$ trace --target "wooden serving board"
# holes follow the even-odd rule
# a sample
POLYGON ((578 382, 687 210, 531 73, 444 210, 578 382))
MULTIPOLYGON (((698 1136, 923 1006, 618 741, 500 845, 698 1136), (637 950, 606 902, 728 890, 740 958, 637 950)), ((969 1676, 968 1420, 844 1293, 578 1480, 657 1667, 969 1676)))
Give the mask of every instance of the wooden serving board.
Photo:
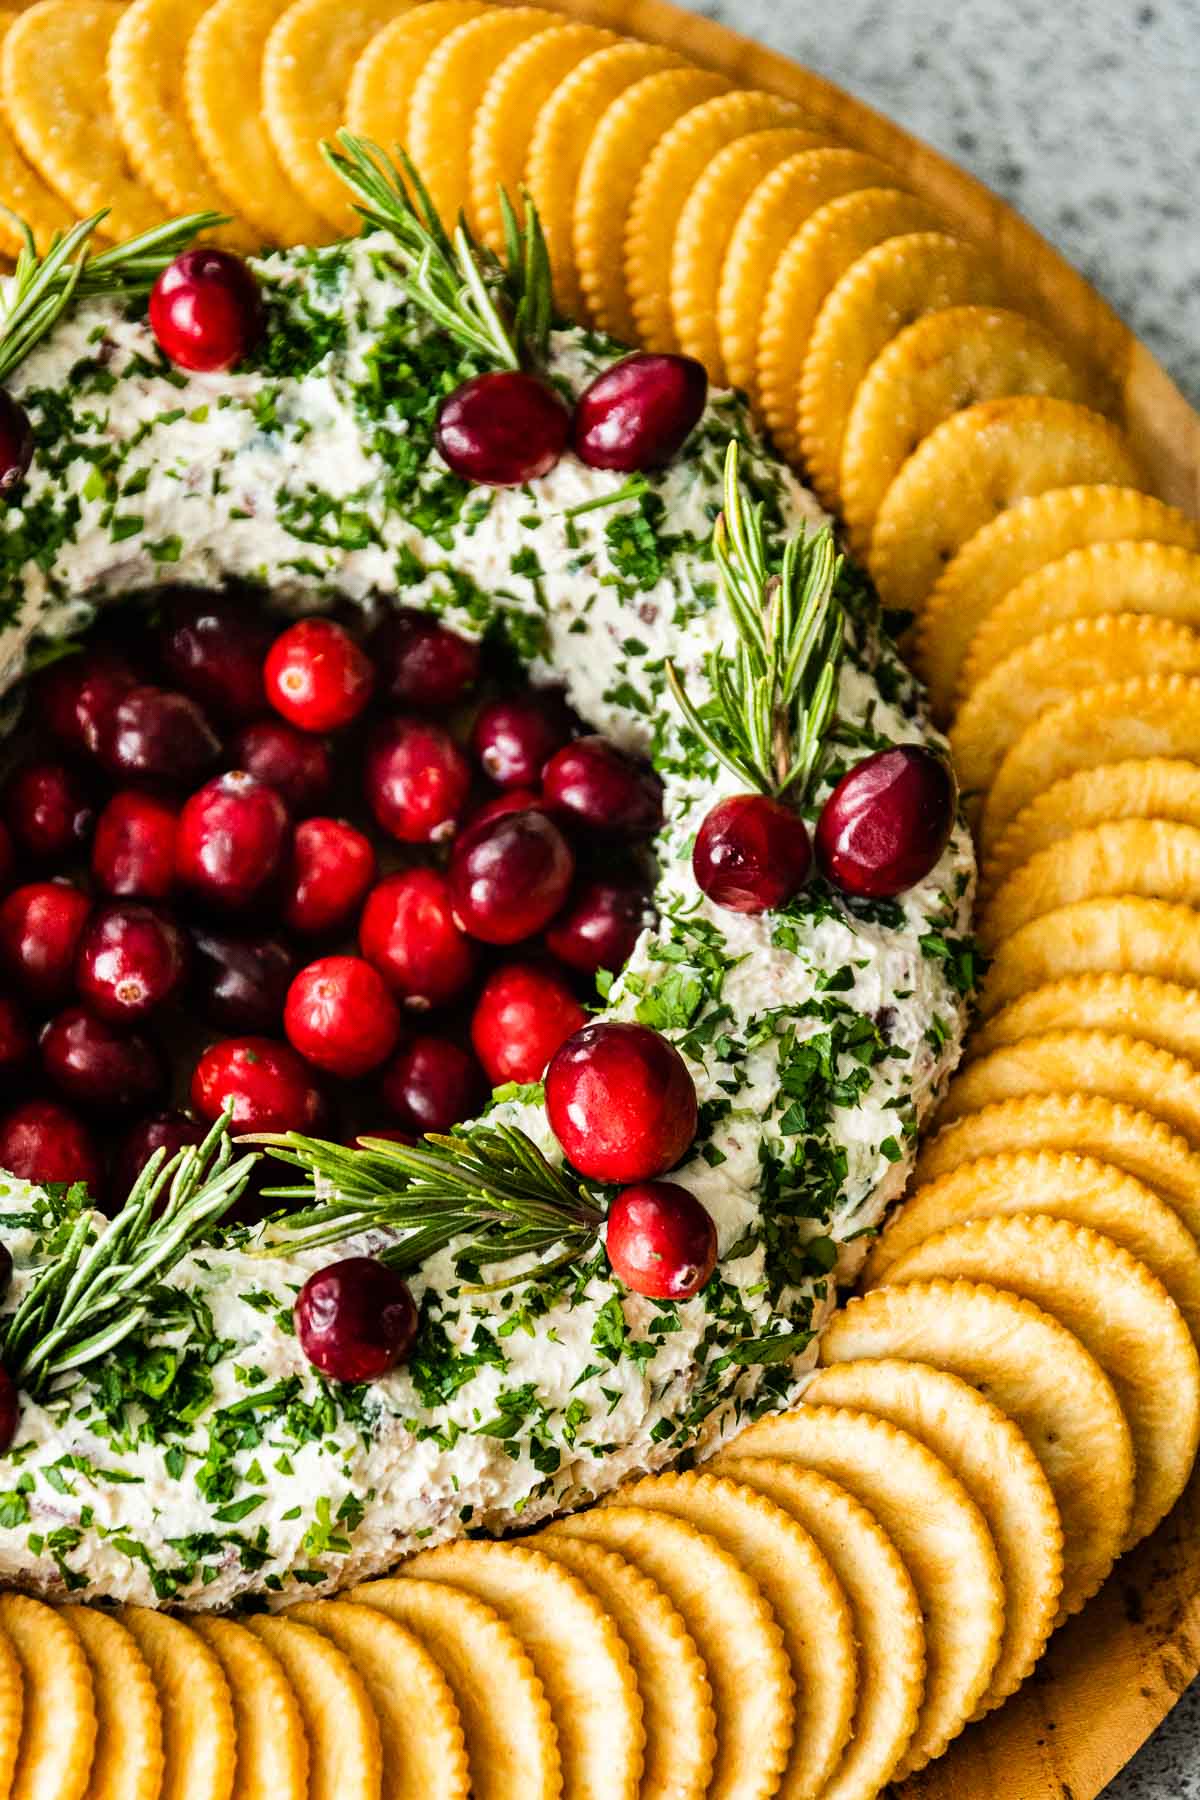
MULTIPOLYGON (((1156 1728, 1200 1669, 1200 1470, 1180 1504, 1153 1537, 1120 1564, 1098 1597, 1054 1639, 1035 1676, 991 1718, 968 1729, 943 1758, 895 1791, 896 1800, 1093 1800, 1156 1728)), ((834 84, 724 27, 677 8, 667 0, 542 0, 564 13, 672 47, 736 80, 790 97, 835 136, 896 166, 912 189, 926 198, 1011 271, 1014 285, 1085 357, 1101 363, 1122 394, 1128 431, 1160 495, 1200 518, 1200 420, 1164 370, 1098 294, 1027 222, 971 176, 834 84)))

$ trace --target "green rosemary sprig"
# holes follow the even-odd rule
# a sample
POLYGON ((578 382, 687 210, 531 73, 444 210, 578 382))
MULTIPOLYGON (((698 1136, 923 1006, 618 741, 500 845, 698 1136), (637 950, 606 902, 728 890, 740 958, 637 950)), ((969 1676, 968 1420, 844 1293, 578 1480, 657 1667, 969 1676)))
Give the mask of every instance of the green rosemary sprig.
POLYGON ((91 1211, 82 1212, 63 1247, 35 1281, 4 1327, 0 1360, 18 1385, 39 1398, 58 1375, 83 1367, 112 1351, 139 1327, 147 1313, 154 1289, 239 1198, 258 1159, 253 1153, 234 1160, 227 1118, 220 1120, 200 1146, 187 1147, 167 1162, 165 1150, 156 1151, 107 1229, 97 1236, 91 1211))
POLYGON ((538 215, 527 195, 519 217, 505 191, 499 194, 506 246, 503 261, 477 242, 461 216, 451 236, 446 230, 432 199, 407 153, 399 151, 399 168, 378 145, 343 130, 337 134, 338 148, 326 141, 320 146, 328 164, 357 196, 353 208, 368 224, 393 234, 414 265, 404 282, 411 299, 463 346, 497 368, 516 370, 525 356, 544 357, 553 316, 553 301, 549 255, 538 215))
POLYGON ((843 613, 833 593, 841 565, 829 528, 788 540, 778 574, 768 570, 760 505, 747 507, 738 479, 739 453, 736 441, 730 441, 725 463, 723 509, 714 530, 713 545, 723 592, 736 628, 737 644, 732 661, 725 651, 710 652, 704 666, 713 699, 701 712, 687 695, 673 665, 667 661, 666 673, 671 692, 689 728, 739 781, 764 793, 802 803, 833 717, 843 639, 843 613))

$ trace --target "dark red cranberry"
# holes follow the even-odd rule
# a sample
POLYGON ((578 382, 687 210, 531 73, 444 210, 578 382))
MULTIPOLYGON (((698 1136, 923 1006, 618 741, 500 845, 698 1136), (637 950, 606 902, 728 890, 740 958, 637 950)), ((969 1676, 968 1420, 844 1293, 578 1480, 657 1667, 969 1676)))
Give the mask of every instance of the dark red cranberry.
POLYGON ((24 855, 37 862, 61 862, 70 858, 88 839, 96 816, 89 796, 78 775, 62 763, 38 760, 21 765, 9 776, 3 791, 3 814, 13 838, 24 855))
POLYGON ((467 822, 467 829, 471 829, 492 819, 514 813, 532 810, 545 812, 547 808, 539 790, 518 788, 495 794, 472 812, 467 822))
POLYGON ((529 693, 498 699, 485 705, 478 714, 472 734, 472 749, 488 777, 502 788, 531 787, 539 783, 544 765, 570 738, 571 725, 569 715, 559 696, 529 693))
POLYGON ((0 820, 0 897, 6 894, 11 886, 16 864, 15 851, 11 837, 6 826, 0 820))
POLYGON ((546 804, 592 830, 634 836, 652 836, 662 825, 662 792, 660 779, 599 735, 591 735, 565 745, 546 764, 541 783, 546 804))
POLYGON ((54 663, 36 679, 31 712, 64 747, 96 754, 118 703, 138 682, 132 666, 123 658, 110 651, 95 648, 54 663))
POLYGON ((258 283, 246 262, 231 252, 208 246, 183 251, 159 276, 149 296, 149 322, 155 337, 166 356, 180 368, 204 372, 229 370, 237 365, 259 341, 264 327, 264 312, 258 283))
POLYGON ((816 856, 822 875, 851 896, 891 898, 921 882, 939 860, 953 828, 957 796, 954 774, 945 758, 922 746, 903 745, 876 752, 846 772, 826 801, 816 827, 816 856))
POLYGON ((152 686, 140 686, 128 691, 108 714, 99 735, 99 753, 109 771, 122 778, 150 779, 184 787, 204 775, 217 762, 221 743, 202 709, 185 694, 152 686))
POLYGON ((345 629, 331 619, 313 618, 299 621, 283 632, 270 647, 264 666, 266 699, 289 723, 304 731, 319 734, 338 730, 356 720, 370 701, 376 675, 371 661, 345 629))
POLYGON ((30 466, 34 451, 34 440, 31 422, 23 406, 5 389, 0 389, 0 498, 9 499, 24 480, 30 466))
POLYGON ((612 1204, 607 1220, 606 1243, 608 1259, 616 1275, 631 1290, 647 1297, 686 1301, 704 1288, 716 1265, 718 1247, 717 1232, 711 1216, 691 1192, 676 1183, 651 1181, 625 1188, 612 1204))
POLYGON ((368 839, 347 821, 328 818, 307 819, 295 829, 283 909, 284 922, 293 930, 304 935, 324 935, 348 925, 357 913, 376 875, 376 856, 368 839))
POLYGON ((371 657, 378 672, 381 695, 400 706, 451 706, 458 702, 477 680, 481 653, 478 642, 450 631, 435 618, 411 608, 398 608, 388 613, 373 634, 370 642, 371 657))
POLYGON ((347 1384, 375 1381, 408 1357, 416 1337, 419 1314, 403 1277, 383 1263, 368 1257, 349 1257, 314 1273, 305 1283, 295 1303, 294 1318, 297 1339, 308 1361, 328 1379, 347 1384))
POLYGON ((563 905, 574 874, 574 857, 560 829, 543 813, 528 811, 496 818, 472 829, 456 841, 449 866, 448 879, 454 916, 461 928, 486 943, 508 945, 529 937, 545 927, 563 905))
POLYGON ((406 1044, 384 1071, 380 1089, 386 1105, 405 1127, 416 1133, 443 1132, 474 1115, 486 1099, 486 1088, 479 1066, 472 1055, 451 1041, 431 1036, 418 1036, 406 1044))
POLYGON ((477 375, 456 388, 440 406, 436 430, 436 446, 452 472, 468 482, 492 486, 518 486, 549 473, 566 449, 572 422, 564 402, 549 385, 534 375, 518 371, 502 371, 477 375))
POLYGON ((224 910, 237 911, 252 905, 274 881, 283 864, 290 822, 280 794, 244 771, 234 771, 215 778, 187 801, 180 816, 177 843, 177 865, 180 882, 203 900, 224 910))
POLYGON ((330 956, 311 963, 295 977, 286 999, 284 1021, 286 1034, 293 1047, 315 1066, 344 1079, 355 1079, 380 1066, 395 1050, 400 1034, 400 1014, 380 974, 366 960, 351 956, 330 956))
POLYGON ((111 799, 98 818, 92 848, 92 874, 97 887, 110 896, 153 900, 166 898, 174 886, 176 871, 177 814, 174 808, 155 795, 134 789, 119 792, 111 799))
POLYGON ((636 351, 597 376, 578 398, 573 421, 573 448, 582 461, 592 467, 629 472, 659 468, 676 455, 700 419, 707 399, 707 376, 703 365, 693 358, 675 354, 636 351))
POLYGON ((546 944, 554 956, 582 974, 593 975, 601 969, 617 974, 624 966, 649 915, 649 896, 644 886, 632 880, 611 881, 599 879, 584 882, 572 895, 547 932, 546 944))
POLYGON ((117 1151, 113 1167, 113 1191, 118 1203, 123 1202, 155 1152, 163 1148, 168 1162, 183 1148, 198 1145, 203 1142, 209 1128, 189 1118, 183 1112, 162 1112, 142 1120, 125 1135, 117 1151))
POLYGON ((719 801, 706 815, 697 834, 691 863, 700 890, 720 908, 746 914, 759 914, 785 905, 802 887, 811 868, 812 852, 807 826, 797 813, 781 802, 761 794, 741 794, 719 801))
POLYGON ((78 946, 92 905, 86 896, 74 887, 58 881, 28 884, 13 891, 0 907, 0 966, 28 999, 41 1006, 53 1006, 72 994, 78 946))
POLYGON ((160 1098, 166 1085, 166 1068, 160 1049, 143 1034, 123 1029, 81 1007, 73 1007, 56 1015, 43 1030, 40 1043, 42 1065, 47 1076, 68 1100, 106 1113, 146 1107, 160 1098))
POLYGON ((191 1084, 191 1104, 202 1119, 215 1123, 227 1105, 232 1108, 232 1124, 243 1132, 311 1132, 320 1125, 324 1110, 323 1098, 309 1065, 291 1046, 262 1036, 224 1040, 207 1050, 196 1065, 191 1084))
POLYGON ((23 1068, 31 1059, 33 1048, 33 1038, 25 1017, 17 1002, 7 995, 0 993, 0 1075, 7 1076, 23 1068))
POLYGON ((279 719, 268 719, 245 727, 233 741, 231 748, 233 766, 243 770, 277 791, 294 817, 303 817, 321 811, 328 801, 333 785, 333 765, 328 746, 319 738, 301 731, 279 719))
POLYGON ((586 1014, 566 980, 553 972, 530 964, 516 963, 499 967, 484 984, 471 1023, 472 1043, 487 1076, 494 1086, 507 1082, 538 1082, 557 1048, 585 1023, 586 1014))
POLYGON ((460 748, 441 726, 409 715, 382 722, 372 735, 365 762, 365 786, 368 805, 381 828, 394 838, 407 843, 442 842, 454 834, 470 790, 470 768, 460 748))
POLYGON ((641 1182, 665 1173, 682 1159, 694 1140, 699 1117, 693 1078, 680 1054, 663 1036, 637 1023, 597 1021, 585 1026, 563 1044, 553 1059, 546 1074, 546 1102, 549 1121, 568 1159, 582 1174, 606 1182, 641 1182))
POLYGON ((359 924, 359 943, 363 956, 382 974, 394 995, 412 1009, 421 1010, 445 1004, 462 993, 474 976, 476 949, 454 921, 446 878, 438 871, 424 866, 390 876, 373 888, 366 901, 359 924))
POLYGON ((83 935, 77 959, 77 985, 81 998, 102 1018, 118 1024, 131 1024, 152 1015, 176 996, 182 986, 189 967, 188 940, 174 919, 143 904, 128 903, 104 907, 94 913, 83 935))
POLYGON ((281 1028, 286 994, 299 965, 295 954, 283 940, 270 936, 245 936, 194 925, 191 932, 198 998, 206 1016, 222 1030, 239 1033, 269 1034, 281 1028))
POLYGON ((185 587, 172 593, 166 601, 159 636, 159 654, 164 669, 173 684, 216 715, 235 722, 251 720, 263 713, 263 664, 271 639, 270 628, 250 602, 185 587))
POLYGON ((54 1101, 34 1100, 15 1107, 0 1120, 0 1167, 18 1178, 40 1184, 85 1183, 94 1199, 100 1196, 103 1188, 103 1165, 91 1132, 73 1112, 54 1101))
POLYGON ((5 1369, 0 1366, 0 1454, 7 1452, 14 1440, 19 1422, 20 1412, 19 1396, 16 1385, 5 1369))

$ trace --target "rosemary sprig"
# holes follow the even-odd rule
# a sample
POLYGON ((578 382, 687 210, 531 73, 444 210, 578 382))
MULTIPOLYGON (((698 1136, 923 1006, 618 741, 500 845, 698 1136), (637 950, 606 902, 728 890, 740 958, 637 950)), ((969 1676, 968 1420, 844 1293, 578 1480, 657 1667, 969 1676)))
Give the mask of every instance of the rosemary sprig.
POLYGON ((398 151, 400 168, 378 145, 342 129, 337 135, 338 148, 326 141, 320 146, 328 164, 357 196, 353 208, 368 224, 393 234, 414 265, 404 278, 409 297, 462 345, 498 369, 519 369, 524 356, 543 357, 554 313, 549 256, 538 214, 526 195, 520 217, 503 189, 500 198, 505 241, 504 261, 478 243, 461 217, 450 235, 407 152, 398 151))
POLYGON ((111 1352, 142 1324, 155 1288, 239 1198, 258 1159, 253 1153, 234 1160, 227 1118, 221 1119, 200 1146, 187 1147, 167 1162, 165 1150, 156 1151, 108 1228, 96 1237, 91 1211, 81 1213, 64 1247, 34 1282, 4 1329, 0 1359, 18 1385, 37 1397, 63 1372, 80 1368, 111 1352))
POLYGON ((723 510, 714 529, 713 546, 724 596, 736 628, 737 644, 732 662, 725 651, 710 652, 704 666, 713 697, 703 714, 685 693, 676 669, 667 661, 666 673, 671 692, 689 728, 739 781, 768 795, 802 803, 833 717, 843 637, 843 614, 833 593, 841 565, 828 527, 811 537, 803 534, 787 542, 778 574, 769 572, 764 541, 762 504, 747 507, 739 482, 739 446, 731 440, 725 461, 723 510))

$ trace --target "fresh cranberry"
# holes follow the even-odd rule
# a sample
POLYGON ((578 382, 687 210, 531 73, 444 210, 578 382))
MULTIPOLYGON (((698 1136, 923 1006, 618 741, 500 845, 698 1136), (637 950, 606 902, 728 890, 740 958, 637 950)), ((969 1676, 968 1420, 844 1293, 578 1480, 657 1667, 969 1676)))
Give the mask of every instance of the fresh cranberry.
POLYGON ((454 920, 447 881, 439 871, 424 866, 389 876, 370 891, 359 923, 359 943, 363 956, 382 974, 393 994, 411 1008, 421 1010, 445 1004, 463 992, 473 977, 477 952, 454 920))
POLYGON ((206 1016, 222 1030, 240 1033, 268 1034, 281 1028, 286 994, 297 971, 297 958, 284 940, 270 936, 245 936, 194 925, 191 933, 196 976, 196 989, 206 1016))
POLYGON ((491 701, 479 711, 472 734, 472 749, 488 777, 502 788, 531 787, 540 781, 542 769, 552 755, 569 740, 571 729, 569 714, 560 697, 531 694, 520 694, 491 701))
POLYGON ((416 1133, 445 1132, 476 1113, 486 1097, 486 1088, 478 1065, 472 1055, 451 1041, 427 1035, 414 1038, 404 1046, 382 1074, 381 1091, 385 1104, 406 1127, 416 1133))
POLYGON ((248 265, 236 254, 207 245, 182 252, 159 275, 150 294, 148 313, 151 329, 164 354, 180 368, 201 372, 222 371, 235 367, 257 345, 264 328, 264 313, 259 286, 248 265))
POLYGON ((641 1182, 665 1173, 682 1159, 695 1137, 699 1117, 694 1082, 679 1052, 662 1036, 639 1023, 596 1021, 584 1027, 559 1048, 546 1073, 546 1102, 549 1121, 568 1159, 582 1174, 604 1182, 641 1182))
POLYGON ((59 762, 38 760, 20 765, 9 777, 3 789, 3 814, 16 844, 27 857, 38 863, 66 861, 85 843, 94 825, 94 809, 78 775, 59 762))
POLYGON ((540 792, 534 789, 518 788, 496 794, 479 806, 470 816, 467 823, 467 829, 472 829, 493 819, 514 813, 533 810, 546 812, 547 808, 540 792))
POLYGON ((243 771, 234 771, 215 778, 187 801, 180 816, 177 845, 179 880, 201 899, 227 911, 243 910, 258 900, 279 874, 287 845, 289 817, 278 792, 243 771))
POLYGON ((812 851, 807 826, 797 813, 781 802, 760 794, 741 794, 719 801, 706 815, 697 834, 691 864, 700 890, 720 908, 744 914, 759 914, 783 906, 805 883, 812 863, 812 851))
POLYGON ((302 817, 321 811, 327 802, 333 787, 333 765, 328 746, 318 737, 298 730, 281 719, 268 719, 245 727, 234 740, 231 748, 234 766, 245 771, 277 791, 294 817, 302 817))
POLYGON ((202 709, 190 697, 175 691, 146 685, 133 688, 120 698, 103 723, 99 736, 99 754, 109 771, 122 778, 151 779, 184 786, 203 776, 217 761, 221 743, 202 709))
POLYGON ((167 915, 140 903, 107 906, 94 913, 83 935, 77 959, 77 985, 81 998, 102 1018, 114 1023, 132 1024, 156 1012, 179 993, 188 970, 188 940, 179 925, 167 915))
POLYGON ((75 966, 79 942, 91 909, 89 899, 74 887, 57 881, 28 884, 13 891, 0 907, 0 965, 26 997, 40 1005, 51 1006, 67 998, 73 990, 75 966))
POLYGON ((0 1120, 0 1167, 17 1178, 40 1184, 85 1183, 94 1199, 102 1193, 103 1170, 99 1152, 90 1131, 72 1111, 54 1101, 34 1100, 15 1107, 0 1120))
POLYGON ((18 1391, 16 1385, 5 1369, 0 1366, 0 1454, 7 1452, 15 1438, 20 1416, 20 1407, 18 1391))
POLYGON ((465 833, 455 844, 449 867, 448 880, 454 916, 460 926, 472 936, 492 944, 508 945, 529 937, 545 927, 563 905, 574 874, 574 857, 560 829, 543 813, 528 811, 496 818, 465 833))
POLYGON ((371 636, 371 658, 379 673, 380 691, 387 699, 400 706, 451 706, 458 702, 477 680, 480 662, 479 642, 453 633, 434 618, 415 609, 399 608, 389 612, 371 636))
POLYGON ((472 1018, 471 1035, 475 1051, 494 1087, 506 1082, 538 1082, 557 1048, 585 1023, 586 1015, 567 982, 553 972, 530 964, 516 963, 498 968, 484 984, 472 1018))
POLYGON ((118 1201, 123 1202, 156 1151, 163 1149, 169 1162, 182 1148, 200 1145, 210 1129, 179 1112, 162 1112, 141 1120, 125 1135, 117 1151, 113 1167, 113 1191, 118 1201))
POLYGON ((298 1342, 309 1362, 328 1379, 346 1383, 374 1382, 409 1356, 417 1334, 418 1313, 407 1284, 398 1273, 376 1259, 360 1256, 343 1259, 311 1275, 294 1303, 294 1321, 298 1342))
POLYGON ((718 1243, 715 1225, 709 1213, 690 1191, 672 1182, 650 1181, 623 1189, 611 1206, 607 1222, 606 1245, 609 1262, 618 1278, 632 1291, 648 1297, 678 1300, 690 1299, 704 1287, 716 1266, 718 1243))
POLYGON ((206 1051, 196 1066, 191 1083, 191 1104, 200 1117, 212 1123, 219 1119, 227 1106, 232 1108, 232 1124, 242 1132, 310 1132, 320 1124, 324 1110, 323 1096, 306 1061, 289 1045, 265 1037, 251 1036, 219 1042, 206 1051))
POLYGON ((102 811, 96 823, 91 862, 93 879, 100 891, 114 897, 154 900, 166 898, 173 888, 176 871, 177 814, 174 808, 154 795, 134 789, 117 792, 102 811))
POLYGON ((547 474, 560 459, 569 439, 572 421, 564 403, 549 385, 537 377, 517 370, 481 374, 462 383, 440 406, 436 430, 436 446, 452 472, 467 481, 490 486, 518 486, 547 474))
POLYGON ((380 724, 369 742, 365 767, 366 799, 377 822, 390 836, 407 843, 441 842, 453 835, 469 794, 471 777, 468 762, 452 737, 440 726, 412 716, 401 716, 380 724))
POLYGON ((547 805, 595 831, 637 836, 653 835, 662 825, 662 788, 658 778, 599 735, 591 735, 567 744, 548 761, 543 772, 543 793, 547 805))
POLYGON ((0 820, 0 897, 7 893, 11 885, 16 863, 15 851, 10 833, 5 825, 0 820))
POLYGON ((23 481, 32 461, 34 450, 34 440, 31 422, 23 406, 5 389, 0 389, 0 497, 8 500, 23 481))
POLYGON ((47 1076, 69 1101, 110 1112, 146 1107, 160 1097, 166 1085, 166 1068, 160 1049, 141 1033, 125 1030, 81 1007, 73 1007, 56 1015, 44 1028, 40 1043, 42 1065, 47 1076))
POLYGON ((223 718, 237 722, 255 719, 263 710, 263 661, 271 639, 270 628, 249 602, 186 587, 169 595, 159 633, 159 654, 164 669, 174 685, 205 707, 223 718))
POLYGON ((347 925, 357 913, 376 875, 376 856, 368 839, 346 821, 328 818, 307 819, 295 829, 284 903, 283 919, 292 930, 305 935, 327 934, 347 925))
POLYGON ((17 1002, 7 995, 0 993, 0 1075, 9 1075, 21 1069, 30 1059, 33 1049, 33 1038, 23 1013, 17 1002))
POLYGON ((546 943, 553 956, 584 975, 593 975, 601 969, 617 974, 625 965, 648 918, 649 903, 646 888, 633 880, 588 880, 575 891, 546 934, 546 943))
POLYGON ((953 773, 945 758, 924 747, 908 745, 877 751, 845 773, 826 801, 816 827, 816 857, 822 874, 847 894, 873 898, 891 898, 921 882, 940 859, 953 827, 957 796, 953 773))
POLYGON ((94 649, 64 659, 50 666, 36 680, 33 705, 34 714, 65 748, 96 754, 119 701, 138 683, 132 666, 123 658, 108 650, 94 649))
POLYGON ((267 655, 264 668, 266 697, 277 712, 298 729, 317 734, 338 730, 356 720, 370 701, 375 678, 372 662, 344 628, 330 619, 310 618, 294 623, 275 640, 267 655))
POLYGON ((703 364, 689 356, 636 351, 597 376, 578 398, 573 421, 573 448, 582 461, 592 467, 628 472, 657 468, 674 458, 702 416, 707 398, 707 376, 703 364))
POLYGON ((380 974, 365 960, 351 956, 330 956, 311 963, 296 976, 286 999, 284 1021, 286 1034, 293 1047, 315 1066, 344 1079, 356 1079, 381 1065, 395 1050, 400 1034, 400 1014, 380 974))

